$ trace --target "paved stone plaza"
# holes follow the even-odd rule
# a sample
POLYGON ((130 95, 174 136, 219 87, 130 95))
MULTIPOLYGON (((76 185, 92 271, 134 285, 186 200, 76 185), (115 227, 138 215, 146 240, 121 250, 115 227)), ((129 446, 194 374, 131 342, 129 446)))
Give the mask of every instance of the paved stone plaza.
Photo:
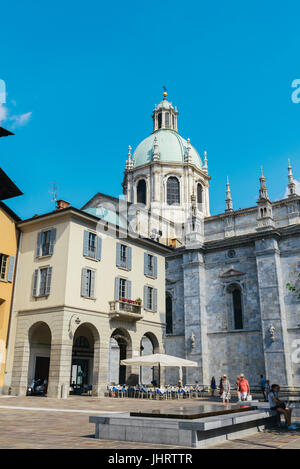
MULTIPOLYGON (((97 413, 118 412, 164 408, 173 408, 179 406, 195 406, 195 402, 199 403, 208 402, 208 399, 197 399, 174 401, 155 401, 131 399, 125 399, 73 397, 66 400, 49 398, 27 397, 2 397, 0 401, 0 428, 5 431, 0 432, 0 449, 24 449, 28 448, 47 449, 54 448, 99 449, 103 448, 112 449, 139 449, 143 448, 154 449, 175 449, 180 447, 114 441, 94 440, 94 425, 89 424, 89 416, 97 413)), ((211 447, 217 449, 272 449, 279 448, 300 449, 300 421, 295 420, 299 426, 299 430, 290 433, 282 427, 230 441, 211 447)), ((214 402, 220 404, 217 398, 214 402)))

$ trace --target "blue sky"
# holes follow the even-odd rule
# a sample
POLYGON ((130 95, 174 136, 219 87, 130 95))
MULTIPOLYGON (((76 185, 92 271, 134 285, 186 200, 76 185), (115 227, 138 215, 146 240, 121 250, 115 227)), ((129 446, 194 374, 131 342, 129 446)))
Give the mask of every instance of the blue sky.
POLYGON ((154 104, 161 100, 162 86, 167 85, 168 97, 179 109, 179 132, 185 138, 189 137, 201 155, 207 149, 209 170, 211 177, 210 198, 212 215, 224 211, 225 203, 226 175, 230 178, 234 209, 255 205, 258 194, 260 166, 263 165, 270 195, 273 200, 283 197, 287 181, 287 159, 291 158, 295 178, 300 180, 300 105, 292 102, 292 81, 300 77, 299 53, 300 33, 299 23, 300 5, 297 1, 274 2, 268 1, 218 1, 212 2, 167 0, 115 2, 66 0, 6 2, 1 8, 1 30, 0 79, 5 80, 7 90, 6 117, 1 123, 4 127, 13 128, 16 136, 0 139, 0 165, 26 194, 7 203, 23 218, 51 210, 51 182, 56 181, 58 185, 58 196, 80 207, 98 191, 118 196, 121 192, 121 184, 129 144, 135 149, 138 143, 152 132, 151 114, 154 104))

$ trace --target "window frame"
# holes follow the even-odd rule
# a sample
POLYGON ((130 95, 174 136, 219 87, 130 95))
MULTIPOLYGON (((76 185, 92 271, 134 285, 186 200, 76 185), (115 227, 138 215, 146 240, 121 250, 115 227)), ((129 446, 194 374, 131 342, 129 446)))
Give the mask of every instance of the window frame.
POLYGON ((151 285, 147 284, 145 285, 144 286, 144 310, 148 311, 152 313, 157 313, 158 311, 158 289, 151 285), (150 296, 149 292, 151 292, 150 296))
POLYGON ((233 314, 233 324, 234 330, 244 330, 243 306, 242 303, 242 292, 240 288, 236 286, 232 290, 231 294, 232 298, 233 314), (238 293, 238 297, 234 294, 238 293), (237 326, 241 326, 242 327, 237 327, 237 326))
POLYGON ((45 266, 41 266, 36 268, 34 272, 33 283, 32 296, 35 298, 49 297, 51 290, 53 271, 53 267, 49 265, 45 266), (46 278, 42 279, 42 272, 43 272, 46 271, 45 277, 46 278), (43 291, 41 288, 43 285, 43 291))
POLYGON ((1 253, 0 256, 0 281, 6 282, 7 280, 8 270, 9 260, 9 256, 3 253, 1 253))
POLYGON ((47 281, 48 273, 48 267, 41 267, 39 270, 39 276, 38 295, 39 297, 44 296, 46 296, 47 281), (45 275, 42 274, 45 272, 45 275), (43 292, 42 289, 42 285, 43 287, 43 292))
POLYGON ((243 331, 247 330, 247 321, 244 314, 245 309, 244 306, 244 287, 238 282, 232 282, 227 285, 226 290, 227 299, 228 317, 228 330, 234 332, 243 331), (237 324, 236 317, 236 313, 234 299, 234 292, 239 290, 240 296, 240 319, 242 328, 237 328, 236 325, 237 324))
POLYGON ((171 294, 172 293, 166 292, 166 334, 168 335, 172 335, 174 330, 173 323, 173 298, 171 294), (171 311, 168 311, 167 308, 167 301, 169 300, 171 304, 171 311), (171 320, 168 321, 168 314, 170 313, 171 320))
POLYGON ((95 290, 96 286, 96 270, 91 268, 92 267, 83 267, 81 271, 81 289, 80 293, 82 298, 90 299, 95 300, 96 298, 95 290), (82 282, 85 281, 83 274, 85 270, 88 275, 88 283, 86 291, 87 294, 83 294, 83 286, 82 282), (91 283, 94 282, 93 284, 91 283))
POLYGON ((128 256, 128 246, 124 244, 120 243, 120 258, 121 266, 126 268, 127 264, 128 256))
POLYGON ((147 205, 147 183, 145 179, 146 178, 142 178, 140 179, 139 179, 136 185, 136 198, 137 204, 147 205), (139 188, 140 184, 144 183, 144 192, 142 195, 145 197, 141 197, 145 200, 141 201, 139 199, 142 192, 139 188))
POLYGON ((51 229, 41 230, 41 243, 40 247, 41 253, 40 257, 50 256, 50 248, 51 242, 52 230, 51 229), (48 250, 44 251, 44 250, 46 246, 48 250))
POLYGON ((151 254, 147 253, 147 266, 148 276, 149 274, 152 278, 154 275, 154 256, 151 254))
POLYGON ((96 233, 89 231, 88 232, 88 255, 87 257, 94 259, 96 258, 97 248, 97 237, 96 233))
POLYGON ((124 298, 127 299, 127 279, 120 277, 119 280, 119 297, 120 299, 124 298), (122 290, 124 290, 124 294, 122 294, 122 290))
POLYGON ((176 176, 172 176, 172 175, 167 178, 166 185, 166 201, 168 206, 180 206, 181 200, 181 186, 179 178, 176 176), (169 184, 174 181, 175 182, 176 180, 176 195, 175 192, 175 186, 173 187, 169 184))

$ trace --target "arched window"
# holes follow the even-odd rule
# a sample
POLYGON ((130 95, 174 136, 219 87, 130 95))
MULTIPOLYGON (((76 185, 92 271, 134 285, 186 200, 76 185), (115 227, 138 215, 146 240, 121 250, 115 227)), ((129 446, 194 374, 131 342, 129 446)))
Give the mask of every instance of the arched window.
POLYGON ((160 129, 162 125, 162 115, 160 112, 158 115, 158 128, 160 129))
POLYGON ((200 210, 202 209, 203 197, 203 188, 201 184, 199 182, 197 185, 197 199, 198 209, 200 210))
POLYGON ((169 177, 167 183, 167 204, 170 205, 179 205, 180 203, 180 185, 179 180, 175 177, 169 177))
POLYGON ((232 293, 233 312, 234 316, 234 329, 243 329, 243 324, 242 303, 242 293, 240 289, 237 285, 233 286, 231 293, 232 293))
POLYGON ((166 294, 166 333, 168 334, 172 334, 173 330, 173 321, 172 302, 172 298, 170 294, 166 294))
POLYGON ((137 187, 137 203, 141 203, 146 205, 147 198, 146 195, 146 183, 144 179, 142 179, 138 182, 137 187))
POLYGON ((169 114, 167 111, 165 114, 165 127, 169 127, 169 114))

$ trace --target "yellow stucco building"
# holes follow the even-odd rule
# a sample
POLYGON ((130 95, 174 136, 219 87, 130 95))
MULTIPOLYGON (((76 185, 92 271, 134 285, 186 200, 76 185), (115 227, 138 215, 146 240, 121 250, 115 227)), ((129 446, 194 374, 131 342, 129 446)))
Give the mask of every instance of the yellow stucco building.
POLYGON ((8 332, 10 320, 11 305, 13 293, 15 267, 18 247, 19 231, 15 224, 21 220, 2 200, 17 196, 22 194, 20 191, 4 172, 0 168, 0 394, 2 390, 4 381, 5 366, 7 346, 8 332))

